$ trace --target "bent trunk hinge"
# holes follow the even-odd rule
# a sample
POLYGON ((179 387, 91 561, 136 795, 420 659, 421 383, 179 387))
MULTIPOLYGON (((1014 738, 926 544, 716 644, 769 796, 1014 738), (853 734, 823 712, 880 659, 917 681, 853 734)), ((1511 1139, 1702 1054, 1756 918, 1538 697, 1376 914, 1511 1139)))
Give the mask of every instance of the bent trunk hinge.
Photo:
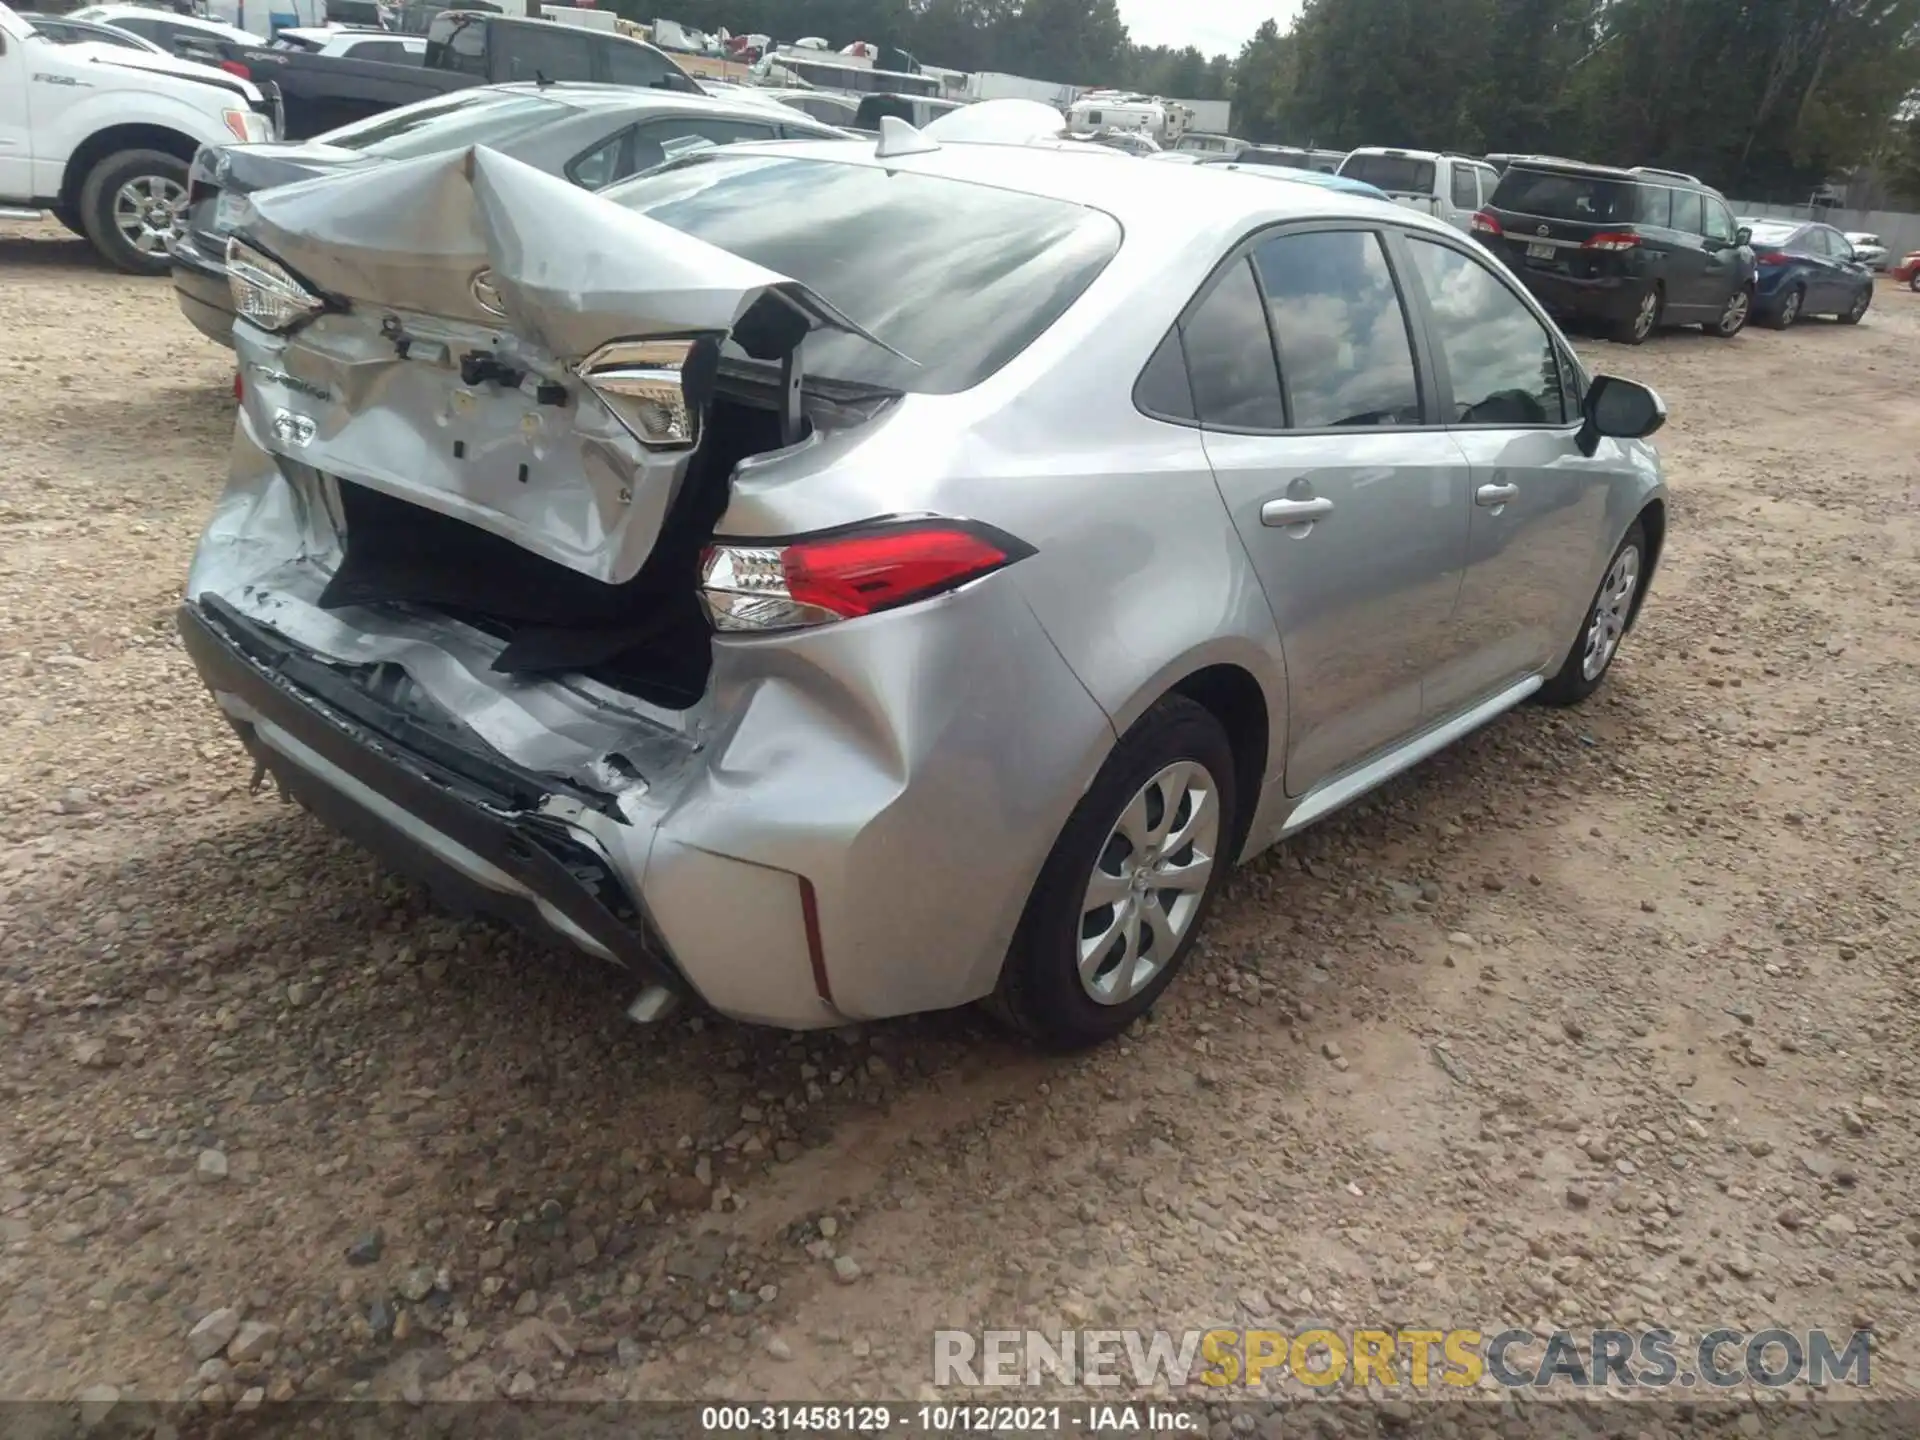
POLYGON ((803 403, 803 373, 799 357, 800 346, 796 345, 782 360, 781 375, 781 444, 783 448, 797 444, 803 437, 804 418, 803 403))

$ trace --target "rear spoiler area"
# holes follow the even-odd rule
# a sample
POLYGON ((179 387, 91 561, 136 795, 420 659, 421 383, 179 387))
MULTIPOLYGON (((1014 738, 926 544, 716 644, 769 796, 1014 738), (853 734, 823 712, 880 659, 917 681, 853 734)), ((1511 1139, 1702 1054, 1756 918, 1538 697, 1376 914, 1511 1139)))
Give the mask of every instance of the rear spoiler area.
POLYGON ((562 362, 578 362, 610 342, 651 336, 728 335, 756 360, 788 360, 813 328, 840 329, 899 354, 806 286, 487 148, 476 146, 351 173, 318 177, 256 194, 243 236, 334 301, 506 329, 562 362))

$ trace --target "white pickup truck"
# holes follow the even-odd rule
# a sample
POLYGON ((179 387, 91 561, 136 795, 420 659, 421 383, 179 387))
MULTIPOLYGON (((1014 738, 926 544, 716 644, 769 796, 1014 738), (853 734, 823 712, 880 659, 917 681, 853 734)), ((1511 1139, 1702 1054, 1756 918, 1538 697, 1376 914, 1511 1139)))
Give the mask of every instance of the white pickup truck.
POLYGON ((49 210, 72 231, 85 236, 111 265, 132 273, 161 275, 169 270, 168 245, 185 213, 190 162, 200 145, 275 139, 273 120, 257 86, 218 68, 163 55, 92 43, 57 44, 35 34, 31 24, 0 2, 0 218, 34 218, 49 210))

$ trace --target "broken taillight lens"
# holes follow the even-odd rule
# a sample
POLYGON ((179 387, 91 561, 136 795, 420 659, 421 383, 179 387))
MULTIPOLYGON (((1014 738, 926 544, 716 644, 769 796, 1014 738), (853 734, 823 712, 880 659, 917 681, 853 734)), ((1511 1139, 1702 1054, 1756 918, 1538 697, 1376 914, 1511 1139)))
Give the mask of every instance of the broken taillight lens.
POLYGON ((1032 547, 993 527, 971 521, 926 519, 881 522, 770 545, 719 543, 704 555, 702 597, 715 629, 724 632, 776 631, 816 626, 893 609, 951 591, 1035 553, 1032 547))
POLYGON ((263 329, 274 332, 286 331, 325 308, 325 301, 308 290, 280 263, 236 238, 228 241, 226 257, 229 283, 237 314, 263 329))
POLYGON ((693 447, 699 440, 699 415, 685 391, 684 371, 698 341, 691 339, 621 341, 603 347, 575 366, 577 374, 625 427, 644 444, 661 449, 693 447))

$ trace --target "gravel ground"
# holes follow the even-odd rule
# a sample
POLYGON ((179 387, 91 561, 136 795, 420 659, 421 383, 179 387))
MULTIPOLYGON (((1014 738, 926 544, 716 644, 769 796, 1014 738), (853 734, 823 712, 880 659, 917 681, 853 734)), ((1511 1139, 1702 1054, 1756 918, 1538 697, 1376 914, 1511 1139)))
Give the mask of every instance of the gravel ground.
POLYGON ((171 619, 197 529, 220 486, 231 411, 229 358, 186 326, 165 283, 110 276, 52 225, 0 228, 0 1387, 0 1396, 66 1399, 91 1386, 220 1406, 300 1396, 915 1396, 928 1381, 933 1326, 1332 1324, 1872 1326, 1878 1387, 1910 1391, 1920 1258, 1915 1079, 1920 670, 1920 298, 1885 287, 1865 325, 1586 347, 1594 362, 1656 384, 1674 416, 1661 442, 1675 493, 1669 554, 1646 615, 1605 690, 1581 712, 1522 711, 1239 873, 1183 982, 1131 1039, 1065 1063, 1028 1055, 968 1013, 798 1038, 688 1017, 646 1032, 621 1017, 629 987, 588 963, 435 911, 419 893, 265 792, 185 663, 171 619))

